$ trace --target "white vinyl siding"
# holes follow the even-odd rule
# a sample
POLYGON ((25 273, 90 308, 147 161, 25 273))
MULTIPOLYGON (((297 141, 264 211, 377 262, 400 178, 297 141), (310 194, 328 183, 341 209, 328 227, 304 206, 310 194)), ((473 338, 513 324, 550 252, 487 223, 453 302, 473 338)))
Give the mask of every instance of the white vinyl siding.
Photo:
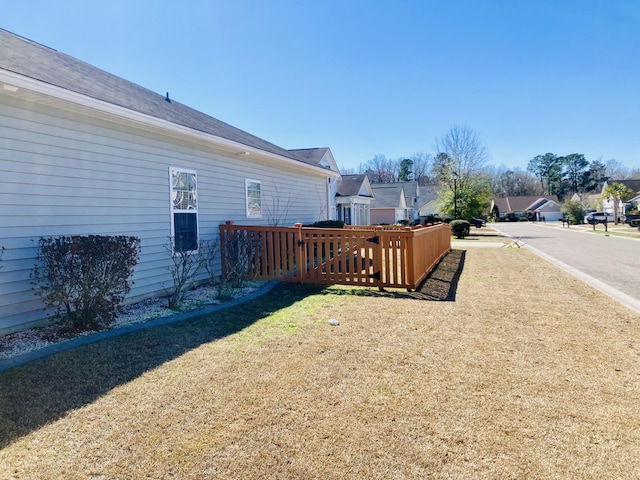
POLYGON ((6 247, 0 271, 0 335, 41 321, 46 315, 38 298, 34 296, 29 276, 35 259, 37 241, 41 236, 80 235, 134 235, 141 239, 141 254, 133 276, 133 284, 128 301, 164 294, 166 286, 171 284, 167 244, 173 234, 166 193, 171 190, 168 171, 171 166, 197 172, 197 189, 198 235, 203 240, 214 239, 219 233, 219 225, 230 219, 237 224, 268 224, 268 216, 248 219, 246 215, 246 178, 259 178, 262 206, 274 204, 275 197, 290 201, 281 224, 306 223, 327 218, 326 176, 295 165, 290 168, 253 156, 245 159, 221 151, 211 144, 172 132, 170 136, 154 129, 126 124, 118 117, 112 122, 14 98, 0 92, 0 245, 6 247))

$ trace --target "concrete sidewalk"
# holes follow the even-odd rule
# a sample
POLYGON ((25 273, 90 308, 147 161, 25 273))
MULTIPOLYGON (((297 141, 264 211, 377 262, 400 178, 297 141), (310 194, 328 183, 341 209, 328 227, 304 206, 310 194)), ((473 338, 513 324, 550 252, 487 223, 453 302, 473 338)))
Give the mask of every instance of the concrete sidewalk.
POLYGON ((465 241, 459 240, 461 241, 452 241, 451 244, 452 248, 458 249, 473 248, 479 247, 494 248, 499 248, 503 247, 508 244, 502 242, 494 242, 472 241, 465 241))

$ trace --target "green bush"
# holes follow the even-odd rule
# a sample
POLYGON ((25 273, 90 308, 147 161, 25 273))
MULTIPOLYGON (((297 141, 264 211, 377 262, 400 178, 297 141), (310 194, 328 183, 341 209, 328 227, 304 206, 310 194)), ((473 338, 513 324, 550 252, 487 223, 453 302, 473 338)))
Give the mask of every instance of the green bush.
POLYGON ((323 221, 318 221, 311 224, 305 225, 303 227, 320 228, 344 228, 345 222, 338 220, 321 220, 323 221))
POLYGON ((470 222, 466 220, 451 220, 450 225, 451 232, 457 239, 462 239, 470 234, 470 222))
POLYGON ((572 225, 582 224, 584 219, 585 213, 580 202, 576 200, 567 200, 561 207, 561 212, 566 219, 570 221, 572 225))
POLYGON ((41 237, 34 267, 31 276, 35 285, 34 293, 41 298, 46 306, 55 310, 56 317, 64 316, 76 330, 89 330, 109 325, 115 318, 118 308, 131 288, 129 279, 137 262, 140 250, 140 241, 137 237, 119 236, 102 236, 91 235, 81 236, 41 237))

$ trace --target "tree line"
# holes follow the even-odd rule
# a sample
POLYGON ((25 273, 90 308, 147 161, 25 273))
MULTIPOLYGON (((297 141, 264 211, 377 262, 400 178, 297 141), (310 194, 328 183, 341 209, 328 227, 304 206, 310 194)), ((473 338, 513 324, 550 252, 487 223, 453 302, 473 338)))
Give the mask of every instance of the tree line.
POLYGON ((613 158, 605 162, 601 159, 590 161, 582 154, 574 153, 563 155, 548 153, 537 155, 529 161, 526 170, 504 166, 496 167, 488 164, 489 155, 477 133, 467 126, 453 126, 446 134, 436 140, 434 146, 435 153, 417 152, 410 156, 393 159, 380 154, 365 162, 361 163, 357 169, 342 169, 343 174, 367 174, 371 183, 390 183, 402 181, 416 181, 420 185, 440 185, 440 200, 445 212, 461 218, 477 215, 484 211, 491 197, 506 196, 557 195, 560 200, 575 192, 586 193, 599 193, 605 181, 640 178, 640 168, 630 170, 613 158))

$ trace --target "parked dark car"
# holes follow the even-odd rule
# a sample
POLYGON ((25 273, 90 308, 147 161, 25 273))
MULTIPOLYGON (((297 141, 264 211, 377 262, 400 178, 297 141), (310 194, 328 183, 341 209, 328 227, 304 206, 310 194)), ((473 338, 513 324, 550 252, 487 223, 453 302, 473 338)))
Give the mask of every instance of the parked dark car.
POLYGON ((486 220, 479 218, 472 217, 472 218, 468 220, 470 224, 476 227, 476 228, 480 228, 485 225, 486 225, 486 220))
POLYGON ((640 227, 640 214, 629 214, 631 215, 626 215, 625 222, 623 222, 633 227, 640 227))

